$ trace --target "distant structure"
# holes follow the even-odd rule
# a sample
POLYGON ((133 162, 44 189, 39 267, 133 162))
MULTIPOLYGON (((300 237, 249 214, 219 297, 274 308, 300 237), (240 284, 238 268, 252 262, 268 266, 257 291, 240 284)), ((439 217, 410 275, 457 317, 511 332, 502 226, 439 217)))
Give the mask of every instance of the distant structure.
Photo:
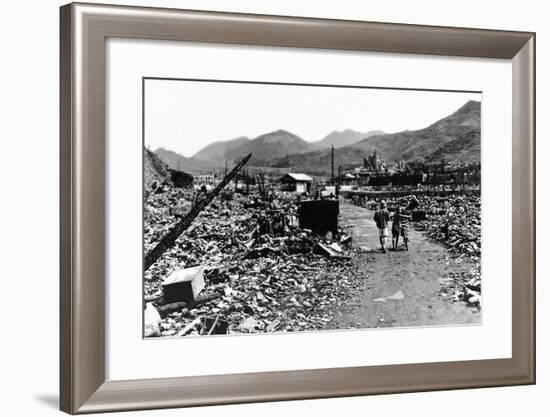
POLYGON ((204 174, 200 175, 195 175, 193 179, 194 186, 197 187, 206 186, 207 188, 211 188, 217 185, 218 179, 216 175, 214 174, 204 174))
POLYGON ((400 160, 400 161, 396 163, 396 170, 401 172, 407 170, 407 165, 405 161, 404 160, 400 160))
POLYGON ((376 150, 370 155, 366 157, 368 158, 364 158, 363 164, 363 168, 368 170, 375 171, 378 169, 378 165, 379 161, 378 159, 377 152, 376 150))
POLYGON ((309 193, 311 190, 311 186, 313 179, 307 175, 302 173, 287 173, 280 179, 281 185, 281 191, 293 192, 300 193, 309 193))
POLYGON ((374 152, 366 158, 364 158, 363 163, 363 168, 368 171, 376 172, 381 171, 385 171, 387 170, 386 166, 385 161, 379 159, 378 156, 376 149, 374 152))

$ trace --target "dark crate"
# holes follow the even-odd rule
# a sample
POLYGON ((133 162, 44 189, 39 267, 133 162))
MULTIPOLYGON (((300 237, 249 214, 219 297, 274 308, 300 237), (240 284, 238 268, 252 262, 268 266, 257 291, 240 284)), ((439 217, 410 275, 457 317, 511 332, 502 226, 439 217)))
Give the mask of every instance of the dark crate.
POLYGON ((327 199, 323 200, 309 200, 301 202, 298 212, 299 218, 299 228, 312 230, 314 234, 323 236, 329 231, 333 233, 337 232, 338 225, 339 205, 339 201, 334 199, 327 199))

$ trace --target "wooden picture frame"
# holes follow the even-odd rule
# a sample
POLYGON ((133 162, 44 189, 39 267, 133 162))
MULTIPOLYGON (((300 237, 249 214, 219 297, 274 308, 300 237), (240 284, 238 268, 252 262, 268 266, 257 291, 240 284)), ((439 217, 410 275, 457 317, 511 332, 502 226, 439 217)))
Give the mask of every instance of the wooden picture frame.
POLYGON ((85 4, 69 4, 61 8, 60 109, 60 279, 61 411, 77 414, 82 413, 317 398, 527 384, 535 383, 535 33, 272 16, 85 4), (495 58, 511 60, 513 67, 513 127, 512 242, 512 358, 500 359, 290 371, 123 381, 107 381, 105 374, 105 42, 110 37, 211 42, 242 44, 495 58))

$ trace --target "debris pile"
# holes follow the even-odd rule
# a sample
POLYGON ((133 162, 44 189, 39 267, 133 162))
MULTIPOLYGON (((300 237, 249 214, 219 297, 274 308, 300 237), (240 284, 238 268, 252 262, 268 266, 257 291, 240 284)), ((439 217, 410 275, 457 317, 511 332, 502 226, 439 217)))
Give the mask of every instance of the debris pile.
POLYGON ((431 204, 426 206, 427 216, 426 220, 415 224, 418 230, 424 230, 428 236, 433 238, 438 241, 443 242, 453 252, 457 254, 463 254, 467 256, 472 260, 479 261, 481 254, 481 201, 479 196, 469 195, 458 195, 450 197, 440 197, 432 199, 431 204))
POLYGON ((481 302, 481 280, 479 264, 471 268, 470 271, 465 274, 450 271, 447 277, 441 279, 440 282, 442 286, 441 295, 445 297, 450 297, 454 301, 461 301, 467 303, 468 305, 480 308, 481 302))
MULTIPOLYGON (((145 273, 145 300, 149 309, 155 308, 162 318, 152 335, 163 336, 204 335, 234 333, 249 333, 322 329, 330 322, 333 309, 361 283, 355 278, 352 260, 351 237, 339 230, 320 236, 298 226, 298 204, 292 196, 274 195, 266 200, 233 192, 229 199, 226 190, 201 212, 190 226, 162 256, 145 273), (180 286, 182 297, 178 300, 173 291, 166 293, 166 278, 171 277, 170 283, 187 281, 192 267, 200 267, 204 281, 199 293, 189 284, 180 286)), ((162 191, 145 197, 145 248, 146 252, 192 207, 193 191, 165 186, 162 191)), ((149 311, 148 316, 158 318, 149 311)))

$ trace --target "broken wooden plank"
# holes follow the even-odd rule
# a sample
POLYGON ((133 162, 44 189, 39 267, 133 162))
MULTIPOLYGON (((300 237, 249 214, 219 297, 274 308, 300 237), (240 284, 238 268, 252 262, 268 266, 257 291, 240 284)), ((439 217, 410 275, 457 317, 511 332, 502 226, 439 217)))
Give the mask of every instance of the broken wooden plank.
POLYGON ((322 255, 330 259, 348 260, 352 258, 351 257, 343 254, 338 252, 332 247, 324 244, 320 242, 317 242, 312 251, 317 254, 322 255))
POLYGON ((157 305, 156 307, 161 317, 165 317, 172 313, 180 311, 185 308, 188 307, 189 303, 185 302, 173 302, 175 303, 171 303, 162 305, 157 305))
POLYGON ((270 333, 276 330, 281 325, 281 321, 278 319, 276 319, 268 325, 265 332, 270 333))
POLYGON ((183 336, 185 335, 193 329, 201 322, 201 318, 199 317, 198 317, 195 319, 176 334, 176 336, 183 336))
POLYGON ((215 318, 209 317, 203 317, 203 325, 201 330, 201 334, 206 335, 214 335, 227 334, 228 330, 229 324, 227 320, 221 318, 219 314, 215 318))

